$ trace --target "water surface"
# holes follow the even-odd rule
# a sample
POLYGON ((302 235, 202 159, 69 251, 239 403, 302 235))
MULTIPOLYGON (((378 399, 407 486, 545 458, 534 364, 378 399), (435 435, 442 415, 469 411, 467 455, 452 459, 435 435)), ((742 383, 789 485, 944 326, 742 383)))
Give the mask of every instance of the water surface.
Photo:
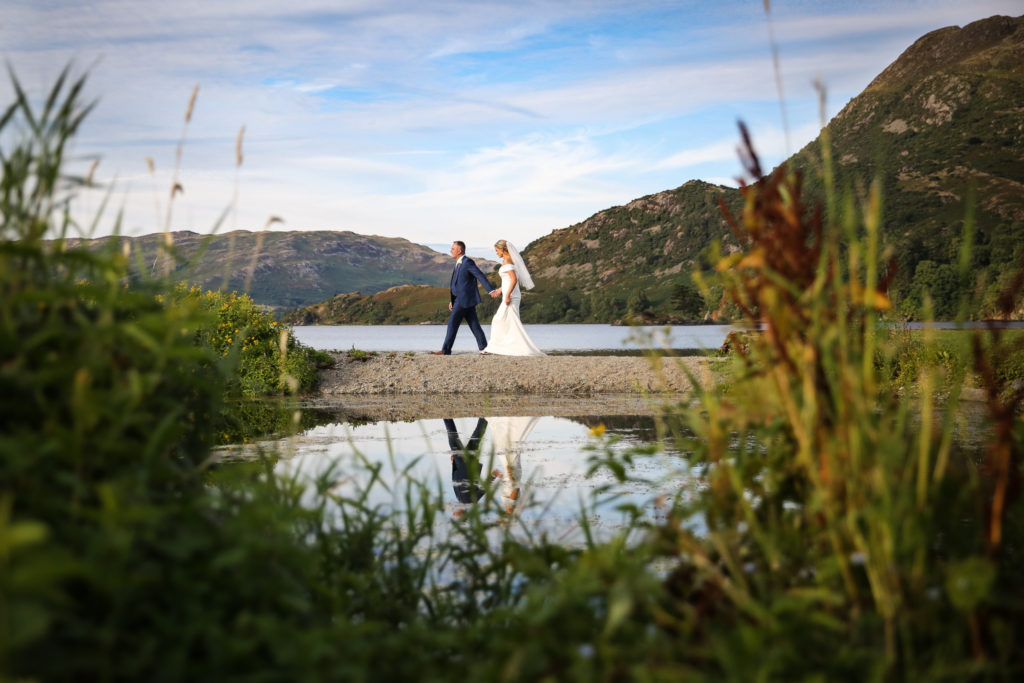
MULTIPOLYGON (((627 517, 615 507, 624 503, 638 506, 654 517, 660 513, 654 501, 658 495, 679 493, 699 483, 654 416, 590 415, 575 417, 501 414, 367 423, 334 422, 313 427, 293 437, 259 444, 280 454, 274 471, 281 476, 295 476, 310 484, 327 471, 336 482, 334 495, 349 496, 361 494, 371 481, 370 468, 379 464, 380 483, 370 487, 367 504, 402 509, 406 479, 429 483, 431 490, 443 492, 446 516, 442 524, 450 523, 471 506, 488 504, 483 487, 491 488, 493 515, 510 519, 530 533, 546 532, 552 539, 571 544, 582 543, 581 513, 596 536, 607 538, 619 530, 627 517), (632 482, 619 483, 608 469, 591 470, 597 455, 610 451, 620 455, 651 444, 656 453, 637 457, 631 471, 632 482)), ((238 457, 243 450, 238 446, 222 449, 222 455, 238 457)))
MULTIPOLYGON (((577 353, 599 351, 638 352, 650 348, 679 350, 716 349, 721 346, 729 332, 741 328, 733 325, 685 325, 634 327, 599 324, 528 324, 526 330, 537 346, 548 353, 577 353)), ((421 352, 439 350, 445 335, 445 324, 425 325, 349 325, 297 326, 292 328, 297 340, 315 349, 345 351, 353 348, 366 351, 421 352)), ((463 325, 458 334, 453 351, 472 352, 477 350, 475 341, 467 326, 463 325)), ((982 323, 932 322, 936 329, 980 328, 982 323)), ((1024 322, 999 323, 1005 329, 1024 329, 1024 322)), ((911 330, 921 330, 925 323, 899 324, 911 330)), ((490 339, 490 325, 482 325, 485 335, 490 339)))
MULTIPOLYGON (((633 327, 596 324, 532 324, 525 327, 533 341, 545 352, 636 351, 652 348, 688 349, 714 349, 720 347, 728 332, 736 328, 730 325, 703 325, 644 327, 633 327)), ((439 325, 381 325, 297 326, 292 328, 297 339, 302 343, 315 349, 345 351, 353 348, 366 351, 421 352, 439 350, 444 339, 446 326, 439 325)), ((462 325, 452 351, 477 351, 475 341, 467 326, 462 325)), ((490 339, 490 325, 482 325, 485 335, 490 339)))

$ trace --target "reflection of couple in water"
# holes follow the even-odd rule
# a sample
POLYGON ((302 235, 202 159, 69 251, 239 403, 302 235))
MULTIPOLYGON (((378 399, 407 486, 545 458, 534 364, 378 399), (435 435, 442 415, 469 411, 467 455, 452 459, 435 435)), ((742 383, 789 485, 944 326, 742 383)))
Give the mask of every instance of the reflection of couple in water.
MULTIPOLYGON (((494 468, 490 474, 501 481, 501 498, 506 512, 512 515, 519 499, 522 470, 520 459, 523 443, 538 421, 539 417, 493 417, 488 419, 479 418, 469 441, 463 446, 453 419, 444 419, 451 454, 453 487, 456 498, 461 504, 472 504, 481 498, 484 492, 479 482, 482 469, 480 454, 481 442, 485 431, 490 425, 494 456, 494 468), (470 478, 470 463, 475 463, 475 474, 470 478)), ((455 516, 463 514, 461 509, 455 516)))

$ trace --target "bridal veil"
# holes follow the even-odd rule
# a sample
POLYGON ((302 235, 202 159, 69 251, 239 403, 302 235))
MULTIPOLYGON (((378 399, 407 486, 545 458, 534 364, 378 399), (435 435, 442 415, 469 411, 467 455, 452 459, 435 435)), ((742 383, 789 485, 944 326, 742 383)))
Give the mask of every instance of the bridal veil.
POLYGON ((528 290, 533 288, 534 284, 525 263, 523 259, 514 245, 506 240, 506 244, 507 250, 511 258, 519 284, 522 289, 528 290))

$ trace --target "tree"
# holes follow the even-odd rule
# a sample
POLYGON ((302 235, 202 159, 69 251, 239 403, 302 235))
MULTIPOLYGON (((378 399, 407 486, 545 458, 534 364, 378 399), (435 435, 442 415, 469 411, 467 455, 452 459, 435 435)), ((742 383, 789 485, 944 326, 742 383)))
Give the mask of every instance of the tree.
POLYGON ((691 320, 700 318, 705 308, 704 298, 688 275, 675 284, 672 290, 671 301, 673 306, 683 317, 691 320))
POLYGON ((924 312, 922 307, 926 295, 930 295, 933 301, 934 310, 933 314, 936 319, 951 319, 955 314, 959 289, 955 269, 949 264, 939 263, 929 260, 923 260, 917 264, 911 286, 911 299, 917 306, 917 316, 923 316, 924 312))
POLYGON ((650 310, 651 303, 644 289, 636 289, 631 295, 628 302, 628 309, 630 313, 637 314, 650 310))

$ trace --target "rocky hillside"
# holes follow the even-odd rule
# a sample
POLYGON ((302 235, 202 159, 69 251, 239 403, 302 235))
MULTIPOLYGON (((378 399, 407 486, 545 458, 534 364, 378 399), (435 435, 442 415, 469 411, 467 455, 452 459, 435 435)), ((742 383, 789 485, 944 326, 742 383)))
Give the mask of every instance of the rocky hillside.
MULTIPOLYGON (((828 124, 839 187, 855 187, 877 177, 881 181, 884 199, 883 233, 900 265, 894 285, 900 307, 910 315, 919 307, 925 289, 933 292, 939 317, 950 317, 958 294, 954 266, 960 248, 968 206, 973 206, 976 231, 972 246, 972 271, 983 279, 989 300, 1012 269, 1024 259, 1024 19, 996 16, 964 26, 940 29, 921 37, 828 124)), ((794 164, 816 170, 821 151, 820 137, 795 156, 794 164)), ((819 175, 811 173, 812 189, 821 194, 819 175)))
POLYGON ((741 199, 737 190, 693 180, 678 188, 637 199, 625 205, 604 210, 580 223, 554 232, 530 244, 523 253, 538 286, 524 298, 523 317, 527 322, 568 321, 613 321, 632 311, 637 313, 658 308, 689 320, 704 317, 706 305, 687 306, 684 302, 695 296, 690 275, 694 270, 703 268, 702 256, 713 241, 720 240, 725 249, 736 248, 735 241, 724 222, 718 202, 721 198, 734 212, 740 209, 741 199), (672 299, 679 299, 681 305, 672 304, 672 299))
MULTIPOLYGON (((892 293, 899 315, 918 317, 926 290, 936 299, 936 316, 951 317, 960 291, 955 270, 968 205, 973 207, 976 231, 973 238, 972 266, 988 301, 973 313, 984 317, 998 287, 1024 258, 1024 19, 997 16, 962 27, 944 28, 921 37, 829 123, 838 190, 860 196, 876 176, 884 191, 883 239, 899 263, 892 293)), ((537 292, 524 299, 523 318, 528 321, 612 320, 632 310, 699 319, 718 302, 698 300, 688 282, 714 239, 728 251, 732 239, 716 206, 720 197, 732 208, 739 206, 738 191, 693 180, 679 188, 646 197, 601 212, 576 225, 557 230, 527 246, 523 255, 536 272, 537 292)), ((820 137, 786 162, 806 173, 808 197, 822 197, 820 137)))
MULTIPOLYGON (((181 231, 169 234, 179 260, 170 268, 173 276, 208 289, 224 287, 229 290, 248 291, 257 303, 279 309, 292 308, 320 302, 341 292, 374 293, 402 284, 447 285, 452 269, 452 258, 403 239, 361 235, 351 232, 319 231, 260 232, 238 231, 212 236, 181 231)), ((136 267, 151 273, 161 270, 158 246, 165 239, 163 234, 155 234, 139 237, 101 238, 89 242, 98 248, 114 240, 120 250, 127 241, 136 267)), ((487 272, 495 266, 493 262, 477 259, 478 264, 487 272)))

